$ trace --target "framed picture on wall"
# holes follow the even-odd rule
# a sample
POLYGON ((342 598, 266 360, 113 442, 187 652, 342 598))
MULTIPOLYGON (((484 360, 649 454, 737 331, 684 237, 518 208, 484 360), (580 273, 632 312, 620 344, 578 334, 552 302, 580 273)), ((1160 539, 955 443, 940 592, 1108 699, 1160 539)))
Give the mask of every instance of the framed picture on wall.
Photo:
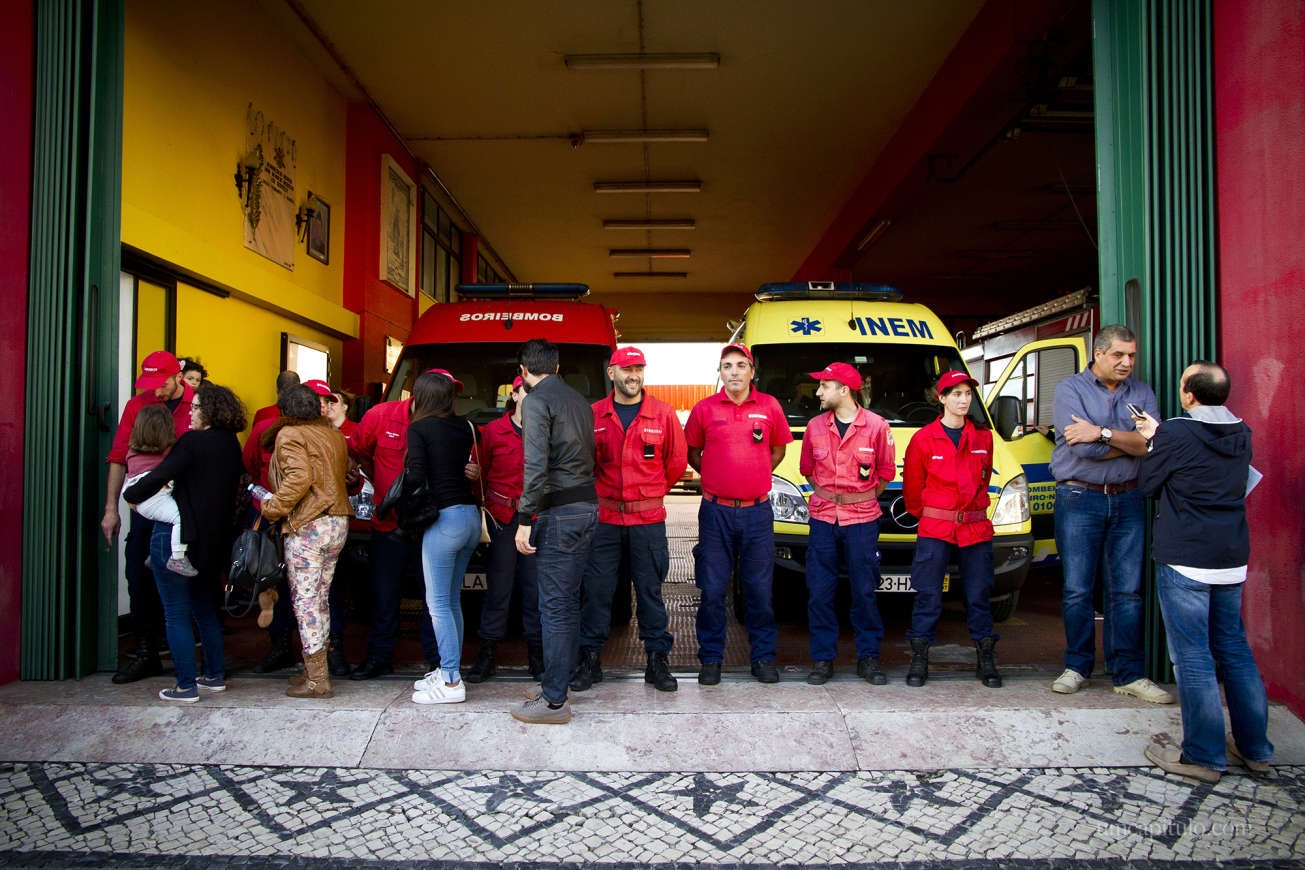
POLYGON ((329 204, 313 193, 311 200, 312 215, 309 219, 307 230, 306 243, 307 254, 325 264, 329 264, 330 212, 329 204))
POLYGON ((412 180, 389 154, 382 156, 381 179, 380 245, 380 278, 412 296, 415 292, 416 230, 416 187, 412 180))

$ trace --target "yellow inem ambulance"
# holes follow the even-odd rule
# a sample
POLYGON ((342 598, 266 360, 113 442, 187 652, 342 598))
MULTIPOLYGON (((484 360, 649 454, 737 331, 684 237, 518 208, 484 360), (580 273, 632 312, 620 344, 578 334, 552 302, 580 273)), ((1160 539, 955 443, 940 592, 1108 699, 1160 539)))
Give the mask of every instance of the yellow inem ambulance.
MULTIPOLYGON (((896 444, 898 473, 880 499, 881 592, 911 592, 910 569, 918 520, 905 511, 901 490, 901 463, 911 436, 941 413, 933 387, 942 372, 967 369, 956 344, 939 318, 924 305, 902 303, 899 291, 877 284, 813 282, 763 285, 730 340, 746 343, 756 359, 756 387, 780 401, 795 439, 774 472, 770 500, 773 509, 777 566, 804 572, 809 518, 807 500, 811 488, 799 473, 800 440, 810 419, 821 413, 816 393, 818 383, 808 375, 837 360, 854 365, 864 379, 860 403, 888 420, 896 444)), ((1007 433, 994 429, 994 469, 989 489, 994 530, 993 556, 996 581, 992 597, 994 619, 1004 620, 1013 613, 1035 549, 1026 462, 1044 476, 1052 442, 1042 433, 1021 425, 1028 412, 1022 381, 1019 390, 1008 389, 1008 380, 1025 378, 1041 350, 1063 354, 1069 347, 1076 357, 1069 374, 1088 364, 1085 338, 1033 343, 1014 356, 1006 373, 994 383, 992 415, 980 400, 972 403, 971 416, 991 427, 992 416, 1011 421, 1007 433)))

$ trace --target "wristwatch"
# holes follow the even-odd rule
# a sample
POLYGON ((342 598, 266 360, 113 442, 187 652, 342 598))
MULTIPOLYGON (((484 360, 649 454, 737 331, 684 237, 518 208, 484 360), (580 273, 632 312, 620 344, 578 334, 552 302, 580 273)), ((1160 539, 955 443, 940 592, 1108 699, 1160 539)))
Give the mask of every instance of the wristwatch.
POLYGON ((1102 427, 1099 439, 1102 442, 1108 444, 1113 436, 1112 430, 1106 427, 1102 427))

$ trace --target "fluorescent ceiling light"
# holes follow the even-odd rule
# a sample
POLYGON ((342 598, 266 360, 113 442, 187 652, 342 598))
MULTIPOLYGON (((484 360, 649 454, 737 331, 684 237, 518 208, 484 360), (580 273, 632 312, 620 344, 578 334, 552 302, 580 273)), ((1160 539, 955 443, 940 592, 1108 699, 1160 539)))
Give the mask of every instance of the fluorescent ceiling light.
POLYGON ((593 186, 595 191, 601 193, 696 193, 701 191, 702 185, 701 180, 663 180, 659 181, 609 181, 595 182, 593 186))
POLYGON ((696 221, 690 217, 685 219, 605 219, 602 226, 606 229, 624 229, 643 230, 670 229, 691 230, 696 228, 696 221))
POLYGON ((614 54, 572 54, 564 56, 564 63, 569 70, 627 70, 650 69, 717 69, 720 63, 720 54, 713 52, 705 53, 636 53, 614 54))
POLYGON ((657 271, 619 271, 612 274, 616 278, 676 278, 680 279, 687 278, 687 272, 657 271))
POLYGON ((585 130, 580 133, 580 144, 629 144, 652 143, 693 143, 708 142, 709 134, 706 129, 642 129, 640 130, 585 130))
POLYGON ((857 245, 857 251, 861 251, 877 241, 885 233, 892 223, 891 219, 882 219, 864 235, 857 245))
POLYGON ((609 257, 643 257, 659 259, 674 259, 689 258, 692 250, 685 248, 632 248, 630 249, 609 249, 609 257))

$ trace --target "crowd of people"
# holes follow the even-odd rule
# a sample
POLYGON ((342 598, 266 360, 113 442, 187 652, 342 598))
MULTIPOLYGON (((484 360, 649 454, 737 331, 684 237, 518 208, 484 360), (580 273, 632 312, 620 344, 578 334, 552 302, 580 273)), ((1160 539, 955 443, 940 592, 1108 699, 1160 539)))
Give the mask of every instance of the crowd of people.
MULTIPOLYGON (((332 676, 373 680, 393 670, 403 572, 415 560, 426 585, 420 640, 429 667, 412 689, 417 704, 458 703, 472 685, 494 678, 513 591, 519 589, 529 671, 540 683, 510 713, 523 723, 560 725, 571 718, 569 696, 603 681, 602 660, 623 553, 633 587, 647 683, 666 693, 678 689, 667 658, 674 643, 661 591, 669 569, 664 498, 690 464, 703 478, 693 576, 701 594, 696 620, 700 685, 720 683, 730 584, 741 583, 752 675, 761 683, 777 683, 771 476, 794 436, 777 400, 755 388, 755 362, 747 346, 730 343, 719 354, 720 391, 696 403, 682 427, 672 407, 644 391, 646 360, 637 347, 617 348, 608 364, 612 393, 592 405, 560 378, 557 346, 532 338, 518 349, 519 371, 501 417, 479 429, 453 412, 462 384, 451 372, 433 368, 414 379, 411 398, 379 403, 350 420, 345 394, 283 372, 275 406, 259 410, 242 451, 243 406, 230 390, 210 382, 201 364, 160 351, 146 357, 111 450, 103 534, 111 540, 120 529, 119 492, 133 508, 125 548, 135 654, 113 678, 119 684, 160 672, 158 636, 165 632, 177 680, 159 698, 185 703, 226 687, 221 632, 212 592, 227 557, 244 474, 256 496, 247 518, 281 525, 287 566, 283 586, 260 595, 259 625, 270 630, 270 653, 253 669, 269 672, 292 664, 290 637, 297 626, 304 669, 291 677, 287 695, 330 698, 332 676), (377 509, 400 477, 405 492, 420 495, 429 515, 419 529, 379 510, 370 520, 371 619, 363 662, 351 668, 341 646, 345 607, 332 580, 354 510, 349 497, 367 480, 377 509), (463 668, 462 579, 478 543, 488 543, 487 586, 473 665, 463 668), (198 626, 204 666, 195 663, 192 622, 198 626)), ((1132 376, 1137 340, 1125 327, 1112 324, 1096 335, 1091 366, 1063 381, 1055 391, 1055 536, 1064 567, 1065 669, 1050 686, 1058 694, 1080 691, 1095 670, 1095 588, 1105 584, 1103 651, 1115 692, 1153 703, 1173 703, 1172 695, 1143 675, 1141 624, 1147 494, 1160 498, 1153 551, 1184 723, 1182 750, 1147 749, 1147 757, 1166 770, 1214 782, 1232 758, 1258 773, 1268 770, 1267 699, 1239 614, 1250 546, 1244 508, 1250 470, 1250 430, 1226 409, 1229 376, 1215 363, 1194 361, 1177 385, 1187 415, 1161 423, 1153 390, 1132 376), (1216 674, 1223 677, 1233 726, 1225 740, 1216 674)), ((878 611, 880 496, 897 474, 896 446, 888 423, 861 403, 863 376, 853 365, 834 360, 812 377, 821 411, 806 427, 798 466, 810 487, 807 577, 812 685, 824 684, 834 674, 839 626, 834 597, 842 567, 850 582, 857 676, 874 686, 888 682, 879 659, 884 627, 878 611)), ((947 571, 957 565, 979 682, 1000 688, 991 609, 993 526, 988 516, 994 437, 974 403, 978 383, 964 371, 946 371, 936 381, 938 417, 912 435, 901 465, 903 498, 919 524, 911 575, 916 594, 906 638, 911 650, 906 685, 925 685, 947 571)))

